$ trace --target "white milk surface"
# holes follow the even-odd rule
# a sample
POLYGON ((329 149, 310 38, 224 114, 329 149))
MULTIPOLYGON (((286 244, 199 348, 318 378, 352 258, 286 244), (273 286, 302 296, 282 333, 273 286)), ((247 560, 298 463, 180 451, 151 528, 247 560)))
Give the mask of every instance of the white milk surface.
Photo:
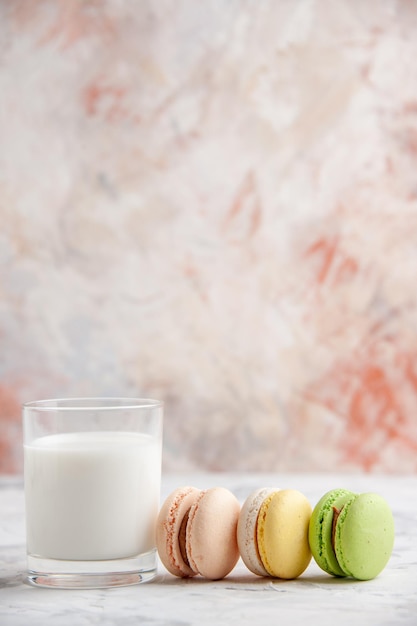
POLYGON ((130 557, 146 552, 154 547, 154 526, 159 504, 160 474, 160 443, 148 435, 117 432, 85 432, 81 433, 52 435, 36 439, 25 447, 25 476, 27 543, 28 554, 45 558, 68 560, 100 560, 130 557))

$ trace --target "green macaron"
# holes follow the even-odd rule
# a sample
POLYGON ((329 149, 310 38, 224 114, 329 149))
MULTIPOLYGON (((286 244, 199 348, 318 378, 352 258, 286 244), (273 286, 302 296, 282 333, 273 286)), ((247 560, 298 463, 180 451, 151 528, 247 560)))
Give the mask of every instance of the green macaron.
POLYGON ((325 494, 314 508, 309 527, 309 543, 314 558, 321 569, 335 576, 350 576, 360 580, 368 580, 376 577, 385 567, 391 555, 394 542, 394 522, 390 507, 381 496, 371 493, 357 494, 344 489, 334 489, 325 494))

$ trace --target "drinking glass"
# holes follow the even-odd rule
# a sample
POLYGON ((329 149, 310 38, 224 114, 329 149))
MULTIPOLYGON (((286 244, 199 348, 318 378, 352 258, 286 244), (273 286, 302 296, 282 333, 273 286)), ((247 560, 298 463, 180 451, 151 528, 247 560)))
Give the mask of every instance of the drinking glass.
POLYGON ((130 398, 71 398, 30 402, 23 405, 24 465, 28 581, 36 586, 67 588, 91 588, 129 585, 151 580, 156 574, 155 522, 158 512, 160 492, 163 407, 159 400, 130 398))

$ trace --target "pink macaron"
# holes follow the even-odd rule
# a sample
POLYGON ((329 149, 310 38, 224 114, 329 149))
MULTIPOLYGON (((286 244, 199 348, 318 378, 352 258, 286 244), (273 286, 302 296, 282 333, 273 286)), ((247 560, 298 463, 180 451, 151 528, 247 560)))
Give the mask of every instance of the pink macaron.
POLYGON ((169 572, 179 577, 190 577, 198 574, 215 581, 224 577, 235 567, 239 557, 237 541, 237 526, 240 510, 239 502, 229 490, 217 487, 202 491, 190 486, 178 488, 167 497, 159 512, 156 528, 156 544, 161 561, 169 572))

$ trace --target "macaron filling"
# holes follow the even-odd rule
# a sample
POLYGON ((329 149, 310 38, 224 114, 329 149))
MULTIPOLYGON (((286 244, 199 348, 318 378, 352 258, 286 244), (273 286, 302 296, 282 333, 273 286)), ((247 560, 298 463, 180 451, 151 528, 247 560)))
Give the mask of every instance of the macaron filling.
POLYGON ((178 543, 181 556, 185 564, 192 569, 187 555, 186 544, 186 531, 189 517, 191 508, 191 506, 186 512, 181 522, 180 528, 178 534, 178 543))
POLYGON ((332 507, 333 511, 332 525, 331 536, 331 543, 334 554, 335 552, 335 541, 336 529, 337 521, 344 507, 343 505, 340 509, 334 506, 332 507))

